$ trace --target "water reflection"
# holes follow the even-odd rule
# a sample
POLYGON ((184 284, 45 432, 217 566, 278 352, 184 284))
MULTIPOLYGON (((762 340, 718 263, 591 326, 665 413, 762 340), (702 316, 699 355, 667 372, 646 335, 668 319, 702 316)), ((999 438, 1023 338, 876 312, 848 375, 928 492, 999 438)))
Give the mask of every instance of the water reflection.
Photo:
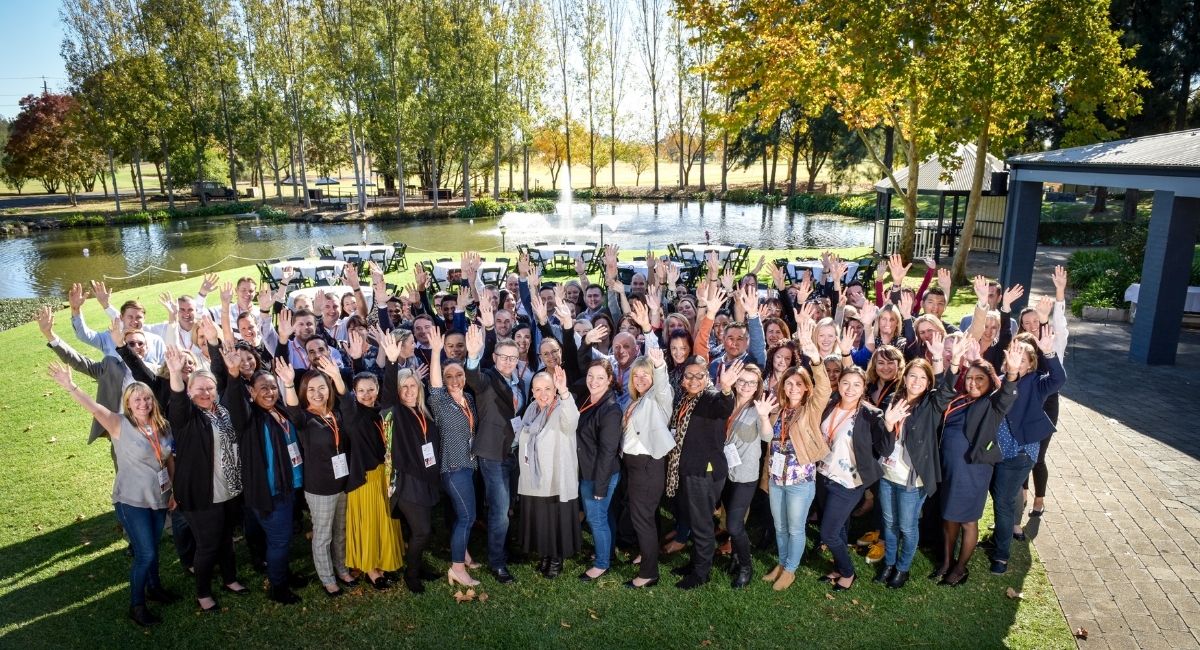
MULTIPOLYGON (((687 201, 666 203, 626 202, 565 205, 559 214, 508 213, 501 220, 322 224, 293 223, 278 225, 249 220, 206 219, 139 226, 48 231, 23 238, 0 240, 0 297, 21 297, 65 293, 70 283, 97 278, 127 278, 151 265, 176 270, 186 263, 192 276, 229 254, 257 260, 307 254, 313 245, 404 241, 412 251, 481 250, 495 255, 501 246, 500 226, 505 225, 507 247, 538 241, 591 241, 617 244, 628 250, 662 249, 670 242, 702 242, 707 235, 713 244, 745 243, 757 248, 830 248, 866 245, 871 237, 871 225, 828 215, 808 215, 777 207, 687 201)), ((124 288, 177 279, 179 274, 153 270, 129 279, 109 280, 116 288, 124 288)), ((251 263, 243 259, 228 259, 213 268, 218 271, 251 263)))

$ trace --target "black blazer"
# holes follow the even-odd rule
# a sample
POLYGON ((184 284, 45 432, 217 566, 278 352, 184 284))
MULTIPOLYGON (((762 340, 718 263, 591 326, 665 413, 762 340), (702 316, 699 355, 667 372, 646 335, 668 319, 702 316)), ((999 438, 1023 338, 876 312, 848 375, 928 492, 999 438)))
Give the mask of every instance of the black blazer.
POLYGON ((352 451, 349 456, 349 467, 350 473, 346 478, 346 492, 348 493, 366 484, 366 473, 385 463, 387 450, 386 441, 391 425, 390 421, 385 427, 382 419, 379 406, 367 407, 359 404, 352 394, 340 398, 343 431, 342 434, 349 442, 352 451), (383 434, 379 429, 383 425, 383 434))
MULTIPOLYGON (((609 482, 613 474, 619 471, 618 454, 621 448, 622 435, 622 412, 615 400, 612 391, 608 391, 599 404, 581 411, 577 428, 577 454, 581 480, 594 480, 593 495, 579 495, 585 499, 593 497, 602 498, 607 495, 609 482)), ((589 400, 586 393, 583 398, 576 400, 581 406, 589 400)))
MULTIPOLYGON (((940 377, 937 385, 927 392, 924 398, 913 408, 903 424, 905 443, 913 468, 923 484, 924 494, 928 497, 936 492, 937 484, 942 480, 940 457, 940 432, 946 407, 955 395, 954 376, 946 370, 940 377)), ((900 392, 892 393, 882 406, 885 410, 900 392)))
MULTIPOLYGON (((852 441, 856 467, 864 487, 877 483, 882 474, 878 459, 890 455, 894 449, 894 437, 886 431, 882 411, 868 403, 864 397, 854 421, 852 432, 852 441)), ((823 412, 822 423, 841 400, 835 393, 823 412)))
MULTIPOLYGON (((478 457, 490 460, 505 460, 510 454, 515 435, 510 421, 518 414, 513 404, 513 392, 499 372, 493 369, 465 369, 467 385, 475 395, 478 418, 478 423, 472 451, 478 457)), ((522 384, 518 382, 518 390, 522 391, 521 402, 524 406, 528 401, 523 394, 522 384)))
POLYGON ((691 416, 681 450, 679 472, 681 476, 703 476, 711 465, 714 476, 726 476, 729 472, 723 451, 726 423, 734 408, 735 398, 732 393, 727 395, 710 386, 701 394, 691 416))
POLYGON ((969 443, 967 462, 975 464, 996 464, 1002 460, 1002 452, 997 441, 997 435, 1000 425, 1017 398, 1016 383, 1004 379, 999 389, 988 396, 978 399, 968 407, 964 431, 969 443))
MULTIPOLYGON (((182 511, 197 511, 213 506, 213 478, 215 457, 212 428, 207 415, 182 391, 171 391, 167 404, 166 414, 174 438, 176 462, 175 473, 172 480, 175 498, 182 511)), ((230 402, 241 402, 241 397, 233 391, 228 391, 221 396, 222 407, 229 408, 230 402)))

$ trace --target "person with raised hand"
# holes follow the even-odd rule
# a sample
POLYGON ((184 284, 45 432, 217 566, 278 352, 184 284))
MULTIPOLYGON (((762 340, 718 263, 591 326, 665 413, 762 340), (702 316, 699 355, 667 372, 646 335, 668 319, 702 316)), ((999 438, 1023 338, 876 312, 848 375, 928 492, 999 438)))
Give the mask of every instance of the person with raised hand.
POLYGON ((175 444, 176 469, 173 478, 174 496, 195 539, 194 573, 198 603, 202 612, 213 613, 221 611, 210 590, 214 565, 220 563, 222 582, 226 591, 238 594, 249 592, 237 579, 232 532, 240 510, 238 499, 243 490, 242 453, 239 434, 229 411, 230 404, 244 404, 244 398, 233 389, 218 397, 216 378, 207 370, 196 370, 185 378, 185 354, 174 346, 167 348, 166 359, 171 391, 166 410, 175 444))
POLYGON ((969 335, 956 338, 951 355, 950 374, 957 375, 964 360, 970 359, 962 374, 960 392, 947 406, 943 416, 941 443, 942 480, 939 487, 943 528, 943 559, 929 577, 951 587, 961 584, 970 576, 967 567, 978 543, 978 520, 982 515, 993 473, 993 466, 1002 460, 1002 452, 997 440, 998 429, 1017 398, 1016 382, 1020 351, 1013 349, 1014 365, 1001 383, 990 363, 978 356, 978 341, 969 335))
POLYGON ((1066 382, 1066 373, 1055 351, 1055 333, 1047 327, 1037 341, 1037 348, 1024 340, 1029 335, 1023 334, 1013 341, 1006 352, 1005 371, 1008 378, 1015 377, 1017 397, 998 428, 997 440, 1002 452, 1001 461, 996 464, 991 486, 995 521, 991 570, 992 574, 1004 574, 1007 570, 1011 543, 1014 537, 1014 526, 1019 522, 1022 509, 1021 488, 1039 455, 1040 446, 1055 430, 1055 426, 1045 411, 1044 404, 1049 396, 1058 392, 1066 382), (1039 361, 1046 366, 1046 372, 1039 371, 1039 361))
MULTIPOLYGON (((595 561, 593 566, 578 576, 581 581, 592 581, 603 575, 611 566, 617 522, 616 509, 611 505, 620 477, 619 455, 622 436, 622 411, 613 394, 617 388, 614 372, 608 360, 593 360, 585 372, 584 383, 588 392, 580 399, 577 438, 579 477, 579 492, 588 524, 592 532, 595 549, 595 561)), ((622 393, 628 394, 628 386, 620 387, 622 393)))
MULTIPOLYGON (((75 370, 89 376, 97 382, 95 401, 101 406, 113 412, 120 412, 124 387, 130 383, 131 379, 129 372, 121 358, 113 356, 104 356, 98 361, 84 356, 64 341, 53 331, 54 317, 52 308, 45 306, 37 310, 35 317, 39 330, 47 342, 47 347, 54 351, 60 360, 75 370)), ((88 439, 88 445, 99 437, 108 435, 100 419, 93 418, 88 439)), ((139 339, 139 343, 144 343, 144 335, 139 331, 133 338, 139 339)), ((113 318, 114 327, 121 329, 121 320, 113 318)), ((115 469, 116 465, 116 451, 114 446, 111 450, 115 469)), ((144 344, 138 347, 144 352, 144 344)), ((125 345, 122 337, 120 345, 125 345)))
MULTIPOLYGON (((82 317, 81 310, 86 298, 82 285, 75 283, 68 294, 68 300, 71 311, 71 321, 74 332, 79 340, 100 350, 106 355, 117 356, 114 343, 108 331, 97 332, 90 329, 82 317)), ((93 291, 110 318, 121 318, 125 331, 136 330, 143 330, 145 315, 145 308, 137 300, 129 300, 122 304, 119 310, 112 309, 108 302, 111 293, 103 283, 92 281, 93 291)), ((147 348, 145 356, 147 362, 156 366, 163 362, 165 347, 163 339, 153 334, 145 333, 147 348)))
POLYGON ((928 497, 936 492, 941 476, 941 464, 938 446, 938 435, 944 410, 955 394, 953 373, 943 371, 943 355, 945 340, 941 334, 934 334, 926 344, 933 363, 921 357, 908 362, 901 374, 903 386, 882 403, 886 416, 902 406, 908 413, 892 419, 893 425, 889 432, 895 437, 895 446, 891 454, 880 459, 882 474, 878 489, 882 515, 885 556, 875 580, 892 588, 901 588, 907 582, 919 539, 919 521, 923 504, 928 497))
POLYGON ((451 566, 447 573, 448 583, 470 587, 480 584, 468 573, 468 568, 474 568, 467 549, 470 533, 476 518, 476 498, 474 480, 477 462, 470 447, 477 428, 478 416, 474 396, 466 390, 466 373, 459 362, 442 363, 440 352, 444 344, 443 336, 435 331, 430 336, 432 353, 429 378, 430 384, 429 404, 435 422, 440 430, 442 443, 441 478, 442 487, 451 501, 455 516, 450 537, 451 566))
POLYGON ((112 503, 122 527, 128 535, 133 556, 130 578, 130 601, 129 618, 142 627, 161 622, 160 618, 147 608, 147 600, 168 604, 178 600, 178 596, 163 588, 159 575, 158 549, 167 511, 175 507, 171 492, 174 463, 171 451, 173 444, 171 429, 162 414, 150 388, 139 382, 132 383, 123 391, 118 410, 109 409, 87 395, 73 380, 69 366, 55 362, 49 365, 49 376, 59 385, 103 427, 112 442, 117 468, 112 494, 112 503))
MULTIPOLYGON (((385 585, 385 572, 397 571, 402 565, 401 533, 398 520, 392 517, 389 502, 389 472, 387 457, 393 426, 393 413, 381 414, 379 376, 371 372, 364 371, 353 375, 352 395, 340 400, 343 430, 352 451, 349 456, 349 474, 346 478, 346 552, 345 563, 348 568, 359 570, 371 584, 385 585)), ((388 358, 399 359, 400 343, 390 335, 377 330, 381 350, 388 358)), ((285 376, 290 367, 284 366, 283 373, 277 372, 286 383, 291 383, 285 376)), ((353 580, 343 585, 352 587, 357 581, 353 580)))
POLYGON ((545 578, 552 579, 561 574, 564 558, 578 554, 581 543, 579 518, 579 466, 577 453, 576 432, 580 416, 572 396, 568 390, 565 372, 560 366, 552 374, 541 372, 533 377, 531 400, 520 421, 517 455, 520 465, 518 484, 522 516, 519 536, 525 553, 536 553, 541 559, 539 570, 545 578))
POLYGON ((513 451, 516 434, 513 427, 516 418, 524 409, 527 399, 521 377, 515 372, 518 359, 518 346, 510 339, 501 339, 496 342, 493 353, 494 367, 487 369, 479 369, 485 346, 483 331, 478 325, 468 328, 466 340, 468 358, 465 367, 467 384, 475 395, 479 418, 472 451, 477 457, 485 488, 488 510, 488 558, 494 577, 504 585, 516 581, 508 570, 506 545, 509 519, 508 512, 511 505, 509 487, 518 462, 513 451))
POLYGON ((731 584, 734 589, 748 587, 753 576, 750 541, 745 522, 760 479, 762 441, 771 438, 771 424, 755 409, 755 402, 760 401, 764 394, 763 372, 756 366, 746 365, 734 382, 735 404, 726 424, 723 451, 729 467, 726 486, 720 499, 725 511, 733 555, 733 579, 731 584))
POLYGON ((726 424, 736 403, 732 390, 745 365, 737 360, 727 367, 721 366, 718 377, 719 390, 712 385, 703 359, 696 357, 685 365, 682 388, 685 392, 669 423, 677 443, 668 458, 666 478, 666 493, 670 498, 680 494, 682 503, 687 509, 693 547, 691 561, 673 572, 685 577, 675 585, 681 589, 692 589, 708 583, 715 549, 715 533, 712 517, 729 471, 724 450, 726 424))
POLYGON ((894 447, 894 438, 886 432, 889 425, 883 412, 870 404, 865 395, 867 386, 865 373, 855 366, 843 370, 839 379, 837 397, 826 406, 820 424, 820 430, 831 451, 816 465, 826 492, 821 523, 821 541, 833 553, 834 570, 825 577, 831 581, 834 592, 850 589, 856 581, 856 573, 847 548, 849 518, 867 488, 877 482, 881 473, 877 460, 890 455, 894 447))

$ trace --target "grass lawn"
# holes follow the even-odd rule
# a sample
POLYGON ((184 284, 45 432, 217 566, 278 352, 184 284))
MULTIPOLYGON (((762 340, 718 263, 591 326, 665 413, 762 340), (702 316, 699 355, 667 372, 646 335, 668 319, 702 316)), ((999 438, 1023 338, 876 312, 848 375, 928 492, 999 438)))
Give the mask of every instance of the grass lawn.
MULTIPOLYGON (((134 643, 162 646, 220 647, 236 639, 242 647, 446 646, 627 647, 782 647, 811 641, 822 647, 976 647, 1069 648, 1075 645, 1043 568, 1030 545, 1014 543, 1010 574, 991 577, 984 554, 975 555, 969 581, 959 588, 938 587, 924 577, 932 569, 930 555, 919 553, 909 586, 896 592, 869 582, 875 570, 858 558, 859 582, 851 591, 835 594, 814 579, 829 568, 828 558, 816 551, 810 528, 810 549, 791 589, 779 594, 757 579, 742 593, 731 592, 726 575, 715 570, 709 586, 687 593, 677 591, 667 570, 686 561, 682 556, 664 559, 662 585, 639 593, 620 587, 635 571, 623 561, 595 584, 580 583, 574 575, 586 568, 586 551, 555 581, 544 580, 527 563, 513 566, 518 583, 503 587, 478 570, 487 602, 456 603, 449 585, 430 582, 426 595, 413 596, 401 587, 382 594, 360 587, 338 600, 325 599, 316 583, 302 590, 303 605, 289 608, 271 603, 259 589, 260 580, 244 563, 239 573, 256 591, 246 598, 218 595, 225 612, 212 618, 197 614, 190 580, 184 575, 168 539, 160 549, 164 585, 185 597, 179 604, 155 608, 167 622, 146 632, 126 620, 129 561, 116 531, 110 500, 112 473, 107 441, 85 446, 88 419, 44 373, 52 357, 33 323, 0 332, 4 361, 0 366, 0 407, 11 423, 0 432, 0 453, 9 468, 0 475, 0 641, 4 647, 112 647, 134 643), (1024 594, 1022 600, 1005 597, 1009 586, 1024 594)), ((164 310, 151 299, 162 291, 195 292, 198 277, 116 293, 114 303, 136 296, 148 304, 150 323, 162 319, 164 310)), ((436 570, 447 568, 445 527, 435 515, 436 538, 429 561, 436 570)), ((311 574, 311 558, 303 536, 295 537, 292 569, 311 574)), ((756 577, 773 567, 771 551, 755 551, 756 577)), ((61 310, 55 330, 74 345, 66 310, 61 310)), ((103 323, 98 304, 90 301, 84 315, 94 327, 103 323)), ((475 557, 485 558, 484 534, 476 530, 471 539, 475 557)), ((872 515, 852 525, 852 538, 875 524, 872 515)), ((254 270, 248 267, 221 273, 228 280, 254 270)), ((93 381, 76 375, 81 386, 92 392, 93 381)), ((808 253, 774 251, 772 257, 808 253)), ((408 282, 408 273, 388 281, 408 282)), ((966 301, 950 313, 964 313, 966 301)))

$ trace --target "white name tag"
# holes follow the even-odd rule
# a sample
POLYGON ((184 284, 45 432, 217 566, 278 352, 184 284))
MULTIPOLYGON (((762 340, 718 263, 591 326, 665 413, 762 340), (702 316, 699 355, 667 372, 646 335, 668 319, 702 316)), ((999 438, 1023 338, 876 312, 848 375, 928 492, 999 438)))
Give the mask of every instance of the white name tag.
POLYGON ((298 443, 295 442, 288 444, 287 448, 292 466, 293 468, 302 466, 303 460, 301 452, 298 443))
POLYGON ((510 420, 511 427, 515 433, 519 434, 523 427, 523 421, 521 417, 515 417, 510 420))
POLYGON ((436 462, 434 447, 432 442, 429 442, 422 445, 421 450, 425 467, 432 467, 436 462))
POLYGON ((786 467, 786 456, 782 453, 777 452, 772 455, 770 469, 771 475, 775 477, 783 477, 786 467))
POLYGON ((158 471, 157 476, 161 494, 164 494, 171 489, 170 478, 168 470, 164 467, 158 471))
POLYGON ((348 476, 349 471, 348 466, 347 457, 345 453, 340 453, 331 458, 332 463, 333 475, 335 479, 339 479, 348 476))
POLYGON ((741 465, 742 463, 740 456, 736 448, 731 442, 723 446, 723 450, 729 470, 741 465))

